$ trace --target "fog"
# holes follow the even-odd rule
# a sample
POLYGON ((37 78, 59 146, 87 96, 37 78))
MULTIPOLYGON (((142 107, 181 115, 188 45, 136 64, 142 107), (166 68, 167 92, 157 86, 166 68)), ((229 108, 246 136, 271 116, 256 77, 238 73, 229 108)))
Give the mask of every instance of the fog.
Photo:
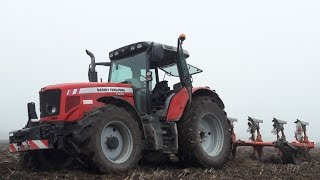
MULTIPOLYGON (((95 54, 97 61, 108 61, 108 52, 119 47, 144 40, 174 45, 179 34, 184 33, 188 36, 183 45, 190 53, 189 63, 203 69, 203 73, 193 76, 194 86, 209 86, 217 91, 224 102, 229 116, 238 118, 235 128, 238 137, 245 140, 250 137, 247 131, 247 115, 266 121, 261 125, 263 140, 274 140, 275 136, 271 134, 273 117, 288 121, 285 131, 288 140, 293 140, 294 122, 297 118, 309 122, 308 132, 310 140, 319 141, 319 133, 316 129, 320 127, 319 117, 320 97, 319 71, 320 63, 320 20, 319 1, 170 1, 165 0, 156 2, 146 1, 11 1, 0 1, 0 46, 1 100, 0 139, 8 139, 8 132, 21 128, 26 124, 27 118, 26 103, 33 101, 38 104, 38 90, 47 85, 66 82, 86 82, 89 59, 84 50, 88 49, 95 54)), ((107 74, 100 76, 107 80, 107 74)))

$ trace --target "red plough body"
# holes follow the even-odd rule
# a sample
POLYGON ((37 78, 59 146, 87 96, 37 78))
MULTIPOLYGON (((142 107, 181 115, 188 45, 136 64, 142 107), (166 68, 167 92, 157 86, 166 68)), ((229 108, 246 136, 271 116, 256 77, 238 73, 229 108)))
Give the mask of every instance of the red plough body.
POLYGON ((298 120, 294 122, 297 124, 295 133, 295 137, 297 141, 294 141, 290 143, 286 140, 284 133, 284 129, 283 125, 288 122, 274 118, 273 120, 274 124, 273 125, 274 129, 271 132, 277 135, 277 140, 272 142, 265 142, 262 140, 262 136, 260 132, 260 124, 264 121, 249 117, 248 120, 248 125, 249 127, 247 131, 251 133, 251 136, 248 141, 237 140, 234 132, 234 128, 233 123, 238 121, 234 118, 228 118, 230 122, 231 126, 232 140, 232 158, 235 158, 236 152, 237 147, 242 146, 249 146, 253 147, 253 157, 257 152, 259 160, 263 153, 263 147, 274 147, 278 149, 280 158, 284 163, 297 163, 296 161, 297 159, 304 160, 310 159, 309 150, 315 147, 314 142, 310 142, 306 133, 306 127, 310 123, 298 120), (279 133, 282 133, 281 138, 279 133))

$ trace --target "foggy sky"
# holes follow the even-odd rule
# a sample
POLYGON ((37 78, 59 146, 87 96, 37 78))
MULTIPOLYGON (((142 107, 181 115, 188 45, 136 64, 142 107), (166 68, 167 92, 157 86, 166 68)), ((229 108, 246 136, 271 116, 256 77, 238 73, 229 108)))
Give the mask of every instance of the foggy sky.
POLYGON ((274 140, 275 136, 270 133, 272 126, 271 121, 273 117, 288 121, 285 130, 288 140, 293 140, 294 122, 296 118, 311 122, 308 128, 309 139, 319 142, 320 75, 319 71, 320 63, 320 20, 319 1, 170 1, 164 0, 160 1, 49 1, 0 1, 0 44, 1 102, 0 139, 9 137, 7 132, 22 128, 27 120, 26 102, 35 101, 38 106, 38 92, 42 86, 66 82, 86 82, 89 58, 85 53, 85 49, 92 51, 98 61, 108 61, 108 52, 119 47, 144 40, 176 45, 176 39, 181 32, 188 35, 183 47, 190 52, 189 63, 201 68, 205 71, 193 77, 195 86, 209 86, 217 91, 224 102, 229 116, 240 119, 235 126, 238 137, 244 139, 250 138, 246 132, 247 115, 265 120, 261 126, 263 138, 267 140, 274 140))

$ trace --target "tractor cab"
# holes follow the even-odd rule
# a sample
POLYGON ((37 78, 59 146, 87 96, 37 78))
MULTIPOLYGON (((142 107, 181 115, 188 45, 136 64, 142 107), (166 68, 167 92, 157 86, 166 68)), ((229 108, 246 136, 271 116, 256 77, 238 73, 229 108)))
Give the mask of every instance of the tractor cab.
MULTIPOLYGON (((174 96, 187 90, 190 98, 191 96, 192 83, 191 80, 191 75, 203 72, 202 70, 186 63, 185 59, 189 57, 189 53, 185 50, 183 50, 181 45, 183 41, 180 36, 178 40, 178 47, 175 47, 152 42, 139 42, 122 47, 110 52, 109 57, 111 61, 110 66, 108 82, 113 83, 123 83, 132 85, 134 94, 135 107, 140 115, 149 114, 156 114, 165 117, 171 100, 174 96), (166 75, 179 78, 179 82, 175 84, 170 88, 167 80, 159 80, 163 78, 159 76, 161 70, 166 75)), ((96 78, 90 78, 90 69, 89 72, 89 81, 96 81, 96 78)))

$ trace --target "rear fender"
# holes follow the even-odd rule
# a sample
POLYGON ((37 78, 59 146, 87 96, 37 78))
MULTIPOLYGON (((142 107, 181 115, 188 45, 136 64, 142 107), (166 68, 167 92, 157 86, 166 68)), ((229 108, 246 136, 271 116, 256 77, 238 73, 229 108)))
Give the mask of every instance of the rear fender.
POLYGON ((222 110, 223 108, 224 110, 225 106, 223 102, 219 96, 215 91, 216 90, 212 90, 208 87, 200 87, 196 88, 193 88, 192 98, 193 96, 193 98, 199 96, 209 96, 213 98, 213 99, 218 105, 222 110))

